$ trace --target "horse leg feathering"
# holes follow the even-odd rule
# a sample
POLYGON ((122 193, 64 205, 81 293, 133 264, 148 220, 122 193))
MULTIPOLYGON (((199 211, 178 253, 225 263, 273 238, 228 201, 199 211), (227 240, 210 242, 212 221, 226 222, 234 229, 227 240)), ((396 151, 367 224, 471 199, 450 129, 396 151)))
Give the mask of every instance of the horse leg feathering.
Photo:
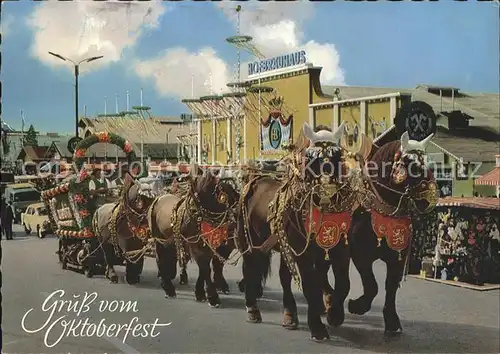
POLYGON ((291 287, 292 280, 292 276, 284 259, 281 255, 280 260, 279 276, 281 284, 283 291, 283 304, 284 310, 283 317, 282 326, 287 329, 294 330, 298 328, 299 323, 297 311, 297 307, 296 303, 291 287))

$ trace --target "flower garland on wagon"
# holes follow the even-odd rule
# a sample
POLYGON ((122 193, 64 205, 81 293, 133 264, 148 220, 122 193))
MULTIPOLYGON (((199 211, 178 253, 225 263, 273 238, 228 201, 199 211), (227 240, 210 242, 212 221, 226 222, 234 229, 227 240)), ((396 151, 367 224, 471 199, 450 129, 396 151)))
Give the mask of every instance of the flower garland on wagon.
POLYGON ((93 145, 99 143, 110 143, 116 145, 121 148, 126 155, 129 161, 135 160, 135 154, 130 143, 121 137, 113 133, 105 132, 99 132, 86 138, 79 143, 76 148, 73 156, 75 165, 78 173, 68 183, 64 183, 43 193, 42 197, 51 207, 52 215, 57 225, 57 232, 60 236, 86 238, 93 237, 92 226, 93 211, 89 210, 90 204, 89 202, 90 198, 89 188, 90 176, 84 168, 87 150, 93 145))

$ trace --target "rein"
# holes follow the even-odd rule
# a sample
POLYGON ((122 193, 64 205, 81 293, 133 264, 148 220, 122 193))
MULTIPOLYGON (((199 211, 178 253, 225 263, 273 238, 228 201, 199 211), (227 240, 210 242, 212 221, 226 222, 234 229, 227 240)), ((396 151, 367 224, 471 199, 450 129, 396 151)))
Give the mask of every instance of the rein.
MULTIPOLYGON (((432 188, 428 190, 417 194, 420 198, 412 196, 413 192, 426 183, 430 183, 423 180, 414 186, 406 186, 405 191, 403 192, 390 187, 387 185, 371 178, 367 170, 367 162, 363 166, 362 170, 363 174, 362 178, 365 182, 364 187, 360 193, 364 197, 360 204, 367 209, 372 209, 384 215, 393 217, 405 214, 415 213, 420 214, 424 213, 428 210, 422 211, 417 207, 415 201, 425 199, 431 203, 434 199, 430 194, 432 194, 432 188), (396 206, 388 204, 380 195, 376 187, 376 186, 380 187, 398 196, 398 201, 396 206)), ((394 161, 392 168, 391 177, 396 167, 400 162, 401 155, 398 153, 398 159, 394 161)))
POLYGON ((124 193, 122 196, 122 200, 114 206, 110 220, 110 224, 109 226, 111 243, 117 252, 120 251, 118 244, 118 222, 124 218, 126 219, 127 225, 132 230, 132 236, 128 238, 137 237, 143 243, 143 247, 137 250, 127 251, 121 251, 128 262, 133 263, 139 262, 145 254, 152 250, 156 243, 166 244, 168 242, 164 239, 155 237, 151 237, 151 221, 148 217, 151 213, 156 203, 161 197, 154 198, 150 205, 142 212, 136 211, 130 204, 124 193), (143 229, 142 226, 144 219, 147 219, 148 227, 138 235, 135 231, 136 228, 143 229), (133 216, 137 220, 130 220, 133 216))
MULTIPOLYGON (((204 246, 207 246, 219 260, 222 264, 229 263, 217 251, 210 243, 205 240, 206 236, 213 234, 231 222, 234 222, 238 200, 237 198, 231 205, 227 204, 226 210, 222 212, 214 212, 204 207, 197 192, 195 192, 193 183, 188 190, 188 194, 181 198, 174 208, 172 216, 172 225, 176 242, 178 257, 181 264, 185 264, 186 256, 182 241, 188 244, 196 244, 202 241, 204 246), (187 237, 182 234, 181 226, 186 219, 190 221, 196 221, 198 224, 198 232, 193 236, 187 237), (212 230, 203 234, 200 229, 200 223, 203 221, 213 224, 217 223, 217 226, 212 230)), ((213 194, 220 192, 220 181, 217 184, 213 194)), ((234 236, 227 238, 230 239, 234 238, 234 236)))
POLYGON ((312 223, 309 224, 309 230, 305 230, 304 219, 308 212, 311 220, 313 213, 313 208, 317 208, 321 210, 321 214, 328 213, 337 213, 351 209, 356 200, 356 195, 350 187, 350 181, 342 182, 337 181, 333 184, 323 185, 319 183, 308 183, 301 175, 297 165, 299 160, 297 155, 291 160, 295 162, 290 166, 291 174, 286 181, 280 188, 275 197, 270 203, 268 221, 270 223, 271 235, 276 235, 280 246, 280 251, 295 282, 300 289, 301 287, 300 276, 296 267, 295 258, 303 255, 309 247, 312 239, 316 236, 312 229, 312 223), (299 253, 290 246, 284 228, 284 217, 286 212, 291 212, 295 217, 294 223, 290 218, 290 224, 298 234, 303 236, 307 242, 304 247, 299 253), (324 197, 331 202, 326 206, 321 201, 324 197), (320 206, 317 204, 314 199, 315 196, 320 198, 320 206), (332 203, 334 196, 337 199, 332 203), (343 195, 345 190, 348 195, 343 195))

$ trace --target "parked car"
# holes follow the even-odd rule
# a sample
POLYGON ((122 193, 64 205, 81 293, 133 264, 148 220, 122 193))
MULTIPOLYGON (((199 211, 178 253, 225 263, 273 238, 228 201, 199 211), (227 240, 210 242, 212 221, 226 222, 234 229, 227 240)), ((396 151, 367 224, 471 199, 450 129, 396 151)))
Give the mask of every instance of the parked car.
POLYGON ((23 213, 29 205, 40 202, 41 200, 41 194, 32 184, 28 183, 18 183, 7 185, 4 193, 6 202, 11 201, 14 212, 14 222, 19 224, 21 220, 21 213, 23 213))
POLYGON ((36 231, 38 238, 44 238, 47 234, 52 232, 52 231, 47 209, 43 203, 35 203, 37 204, 32 204, 27 207, 25 212, 21 214, 21 222, 25 229, 27 235, 30 235, 32 231, 36 231))

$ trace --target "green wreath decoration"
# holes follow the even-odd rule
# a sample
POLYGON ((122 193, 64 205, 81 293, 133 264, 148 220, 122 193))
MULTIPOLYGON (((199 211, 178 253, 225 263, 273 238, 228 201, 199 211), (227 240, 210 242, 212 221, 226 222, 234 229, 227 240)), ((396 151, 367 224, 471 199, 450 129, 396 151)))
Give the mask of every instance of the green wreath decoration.
POLYGON ((89 188, 88 187, 90 180, 89 176, 83 168, 86 158, 86 151, 93 145, 97 143, 109 143, 119 146, 126 153, 129 163, 137 159, 131 144, 120 136, 113 133, 105 132, 98 132, 86 138, 78 143, 73 154, 75 166, 78 168, 79 175, 74 176, 67 182, 61 183, 57 187, 46 190, 42 194, 42 198, 50 211, 50 217, 51 222, 56 228, 55 232, 59 237, 82 238, 89 238, 94 237, 92 226, 93 211, 90 202, 89 188))
POLYGON ((126 140, 120 136, 116 134, 108 132, 98 132, 79 142, 76 147, 73 156, 73 160, 79 172, 81 171, 86 159, 86 153, 89 148, 93 145, 99 143, 108 143, 116 145, 121 148, 123 152, 127 155, 128 161, 130 162, 136 159, 135 151, 134 153, 131 143, 126 140))

